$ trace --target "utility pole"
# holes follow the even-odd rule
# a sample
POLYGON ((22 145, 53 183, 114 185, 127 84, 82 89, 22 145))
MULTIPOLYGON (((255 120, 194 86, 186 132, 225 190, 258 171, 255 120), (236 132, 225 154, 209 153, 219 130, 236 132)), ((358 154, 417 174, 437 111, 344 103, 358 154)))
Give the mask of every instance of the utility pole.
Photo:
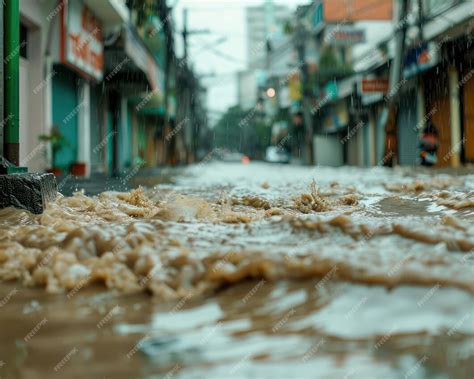
POLYGON ((313 119, 311 111, 310 92, 308 87, 309 79, 308 69, 306 61, 306 48, 305 44, 307 39, 307 34, 304 26, 301 21, 301 19, 298 14, 298 22, 296 39, 296 43, 301 70, 302 102, 302 106, 305 131, 305 147, 304 151, 305 161, 312 166, 314 163, 313 140, 313 119))
POLYGON ((182 33, 184 48, 184 54, 183 59, 184 57, 185 64, 187 64, 188 54, 188 30, 187 26, 188 20, 188 9, 184 7, 183 12, 183 29, 182 33))
POLYGON ((185 63, 187 66, 188 52, 188 37, 192 35, 205 34, 209 34, 211 33, 209 29, 201 29, 189 30, 188 27, 188 9, 184 7, 183 12, 183 27, 182 34, 184 49, 184 57, 185 63))
POLYGON ((398 148, 397 142, 397 117, 400 97, 399 94, 400 86, 404 83, 401 83, 400 79, 402 75, 403 64, 405 56, 405 43, 407 26, 408 4, 408 0, 397 0, 399 7, 398 21, 395 30, 395 43, 396 41, 395 55, 390 70, 389 93, 388 91, 387 106, 388 116, 386 128, 386 144, 385 149, 386 153, 386 157, 390 157, 392 165, 398 163, 398 156, 397 152, 398 148))
MULTIPOLYGON (((4 58, 4 32, 3 27, 4 23, 3 18, 3 13, 4 9, 3 5, 0 5, 0 121, 1 119, 3 124, 5 118, 4 113, 4 64, 3 66, 4 58)), ((3 127, 0 127, 0 157, 3 157, 3 146, 4 142, 3 127)))
POLYGON ((418 0, 418 17, 419 33, 420 43, 422 43, 424 39, 424 19, 423 4, 423 0, 418 0))
POLYGON ((3 62, 5 71, 4 94, 4 124, 4 153, 7 160, 16 166, 19 166, 19 73, 20 54, 19 50, 20 46, 20 23, 19 0, 8 0, 4 8, 4 54, 5 58, 3 62))
POLYGON ((193 102, 195 94, 193 93, 197 91, 196 80, 188 64, 188 37, 192 35, 203 34, 208 34, 211 32, 207 29, 201 30, 188 30, 188 8, 183 8, 183 28, 182 32, 183 44, 183 60, 179 67, 183 70, 184 84, 182 99, 184 105, 183 120, 180 121, 186 123, 185 132, 185 143, 186 147, 187 163, 191 163, 194 159, 195 143, 195 138, 194 128, 191 130, 187 130, 193 127, 193 123, 196 122, 194 112, 193 102))

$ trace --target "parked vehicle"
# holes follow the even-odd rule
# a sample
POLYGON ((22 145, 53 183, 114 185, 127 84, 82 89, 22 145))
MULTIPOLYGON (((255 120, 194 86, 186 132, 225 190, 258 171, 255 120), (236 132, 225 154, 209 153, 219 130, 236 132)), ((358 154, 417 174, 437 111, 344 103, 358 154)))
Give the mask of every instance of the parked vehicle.
POLYGON ((270 163, 282 163, 286 164, 290 163, 290 155, 287 151, 276 146, 271 146, 266 149, 265 161, 269 162, 270 163))

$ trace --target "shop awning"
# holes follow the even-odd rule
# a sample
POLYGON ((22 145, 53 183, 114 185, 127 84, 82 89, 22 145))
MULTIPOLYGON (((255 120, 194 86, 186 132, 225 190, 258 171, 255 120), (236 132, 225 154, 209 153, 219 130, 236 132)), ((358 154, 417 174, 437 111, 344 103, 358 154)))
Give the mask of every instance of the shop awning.
POLYGON ((164 72, 158 65, 138 35, 127 26, 124 26, 121 34, 121 38, 113 45, 106 48, 106 75, 104 79, 112 87, 124 94, 131 102, 137 106, 137 112, 145 114, 160 115, 164 113, 164 72))
POLYGON ((91 11, 100 19, 103 24, 105 28, 111 27, 125 23, 129 23, 130 14, 129 10, 126 5, 124 0, 103 0, 99 1, 95 0, 84 0, 84 2, 91 11))
POLYGON ((132 59, 136 66, 140 68, 146 75, 150 84, 152 91, 158 93, 163 93, 162 82, 163 82, 164 74, 162 70, 158 66, 156 62, 142 42, 138 35, 134 33, 132 29, 127 26, 125 30, 125 52, 130 59, 132 59))

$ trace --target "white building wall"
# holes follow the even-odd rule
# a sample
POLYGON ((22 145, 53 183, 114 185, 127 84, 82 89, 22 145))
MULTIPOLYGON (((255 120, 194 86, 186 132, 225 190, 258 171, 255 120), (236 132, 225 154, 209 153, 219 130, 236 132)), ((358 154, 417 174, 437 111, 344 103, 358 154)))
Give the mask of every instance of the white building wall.
POLYGON ((27 136, 21 137, 21 140, 25 140, 28 147, 28 152, 23 153, 24 163, 28 167, 30 172, 37 172, 45 170, 48 166, 47 161, 46 150, 40 145, 39 136, 42 134, 47 134, 51 126, 51 101, 47 98, 50 94, 51 80, 44 79, 52 76, 48 75, 45 54, 48 31, 52 20, 48 16, 53 10, 56 2, 53 0, 46 0, 42 1, 34 0, 22 0, 20 3, 21 22, 28 28, 28 82, 28 89, 23 91, 21 97, 26 96, 28 105, 28 116, 24 128, 28 131, 27 136))
POLYGON ((340 136, 338 134, 332 135, 316 135, 313 137, 314 155, 315 163, 319 166, 323 166, 338 167, 343 165, 343 144, 341 144, 340 136))
POLYGON ((285 21, 291 17, 291 13, 286 6, 276 5, 267 1, 262 6, 254 7, 248 7, 246 10, 247 34, 247 58, 250 68, 265 68, 266 46, 267 39, 275 41, 283 37, 283 29, 285 21))
POLYGON ((90 85, 88 81, 83 81, 78 89, 78 94, 79 104, 85 104, 81 108, 81 110, 78 115, 78 133, 79 137, 78 144, 78 152, 77 161, 86 164, 86 176, 90 176, 91 151, 90 146, 91 142, 90 123, 91 119, 90 114, 90 85))
POLYGON ((257 86, 256 75, 255 71, 245 71, 238 74, 238 96, 239 104, 242 109, 247 110, 251 109, 255 107, 257 102, 257 86))

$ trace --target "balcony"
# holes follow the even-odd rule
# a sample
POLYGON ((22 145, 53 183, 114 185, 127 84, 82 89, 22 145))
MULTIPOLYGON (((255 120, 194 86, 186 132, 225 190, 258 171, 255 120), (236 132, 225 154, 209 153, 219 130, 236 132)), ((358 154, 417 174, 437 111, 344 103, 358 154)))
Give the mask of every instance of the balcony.
POLYGON ((84 0, 84 2, 87 6, 94 14, 98 18, 102 21, 104 29, 107 29, 119 25, 123 23, 128 23, 130 18, 130 13, 126 5, 124 0, 103 0, 99 1, 95 0, 84 0))

